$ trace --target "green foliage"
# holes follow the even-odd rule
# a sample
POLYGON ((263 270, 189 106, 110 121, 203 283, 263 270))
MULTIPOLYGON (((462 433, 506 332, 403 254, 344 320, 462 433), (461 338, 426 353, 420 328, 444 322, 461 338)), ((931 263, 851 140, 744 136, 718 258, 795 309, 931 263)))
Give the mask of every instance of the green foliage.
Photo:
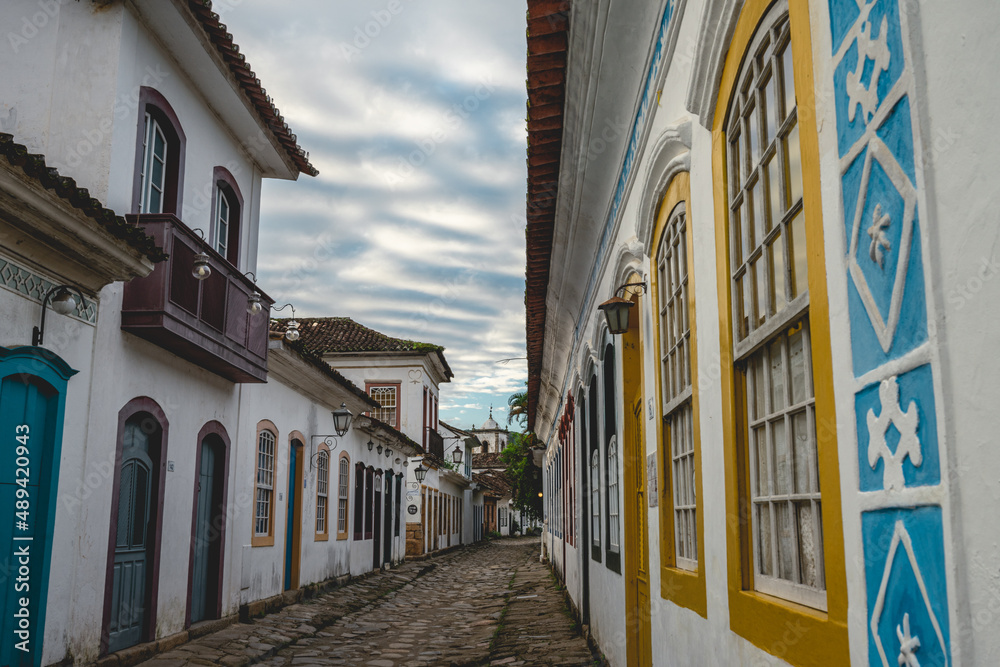
POLYGON ((507 419, 507 424, 511 425, 516 418, 519 425, 524 428, 527 422, 527 389, 511 394, 507 401, 509 407, 507 419))
POLYGON ((514 507, 517 511, 522 512, 531 520, 540 520, 542 516, 542 499, 539 495, 541 488, 541 470, 534 465, 531 449, 534 439, 533 434, 511 433, 505 448, 501 453, 501 462, 505 465, 508 478, 511 482, 514 507))

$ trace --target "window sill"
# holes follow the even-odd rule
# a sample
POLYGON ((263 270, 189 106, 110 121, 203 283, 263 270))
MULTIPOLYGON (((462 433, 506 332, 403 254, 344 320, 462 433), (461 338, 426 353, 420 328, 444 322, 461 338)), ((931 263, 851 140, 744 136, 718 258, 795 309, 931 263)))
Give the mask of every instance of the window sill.
POLYGON ((329 535, 328 533, 326 534, 316 534, 314 540, 314 541, 318 542, 327 541, 329 540, 329 535))
POLYGON ((703 567, 697 570, 687 570, 674 567, 664 566, 660 569, 661 588, 660 593, 662 598, 682 607, 692 610, 707 619, 707 605, 705 576, 703 567))
POLYGON ((825 612, 755 591, 730 590, 729 602, 731 630, 763 650, 787 661, 792 665, 816 665, 819 655, 823 664, 847 664, 849 660, 849 648, 846 622, 834 620, 825 612))
POLYGON ((259 547, 274 546, 274 535, 269 536, 256 536, 252 537, 251 546, 254 547, 259 547))

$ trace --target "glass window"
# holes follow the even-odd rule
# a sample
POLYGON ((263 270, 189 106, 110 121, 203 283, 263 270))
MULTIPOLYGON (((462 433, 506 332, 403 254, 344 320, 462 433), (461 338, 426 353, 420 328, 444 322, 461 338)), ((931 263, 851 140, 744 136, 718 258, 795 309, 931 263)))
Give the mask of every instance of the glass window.
POLYGON ((812 371, 801 164, 787 7, 777 6, 768 13, 749 50, 757 56, 744 61, 728 114, 729 168, 731 175, 728 197, 730 216, 730 271, 733 289, 734 351, 746 413, 743 420, 750 471, 751 531, 755 589, 821 609, 826 607, 812 371), (740 135, 749 136, 750 151, 741 154, 740 135))
POLYGON ((214 234, 214 247, 223 257, 227 257, 229 238, 230 216, 231 206, 229 200, 229 196, 223 188, 216 186, 216 208, 214 216, 215 227, 214 234))
POLYGON ((675 561, 678 567, 693 570, 697 567, 696 497, 692 399, 691 334, 687 247, 686 205, 682 202, 671 212, 662 234, 657 252, 657 299, 659 310, 660 369, 663 425, 671 458, 668 473, 672 486, 675 561))
POLYGON ((614 438, 608 447, 608 504, 609 526, 609 544, 613 551, 619 551, 620 545, 619 535, 620 529, 618 487, 618 459, 616 442, 614 438))
POLYGON ((369 389, 370 396, 381 406, 371 412, 373 417, 387 424, 398 427, 397 420, 397 386, 374 386, 369 389))
POLYGON ((143 156, 140 168, 140 213, 163 213, 164 194, 166 182, 168 144, 165 134, 156 119, 147 112, 144 117, 143 156))
POLYGON ((342 535, 346 538, 347 528, 348 496, 349 476, 349 461, 347 455, 342 455, 339 460, 338 489, 338 506, 337 525, 338 539, 342 535))
POLYGON ((329 479, 329 452, 321 450, 317 458, 317 502, 316 525, 316 534, 327 534, 327 506, 329 479))
POLYGON ((268 430, 261 430, 258 435, 255 517, 255 529, 254 534, 261 537, 271 535, 272 525, 273 491, 275 444, 275 435, 268 430))

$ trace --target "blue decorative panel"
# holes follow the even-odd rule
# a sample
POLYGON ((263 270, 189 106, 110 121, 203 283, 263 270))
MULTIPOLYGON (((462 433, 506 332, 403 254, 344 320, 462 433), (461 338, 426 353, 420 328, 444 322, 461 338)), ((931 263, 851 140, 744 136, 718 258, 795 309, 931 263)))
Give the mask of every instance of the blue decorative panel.
POLYGON ((862 513, 862 528, 865 547, 865 567, 868 610, 869 664, 878 667, 945 666, 950 664, 949 622, 943 541, 942 511, 939 506, 910 509, 885 509, 862 513))
POLYGON ((829 7, 831 18, 831 31, 832 35, 833 53, 835 54, 849 31, 857 19, 860 14, 860 10, 857 4, 856 0, 829 0, 829 7))
MULTIPOLYGON (((876 135, 844 172, 842 179, 846 231, 849 248, 849 299, 855 374, 860 375, 911 350, 927 339, 925 293, 915 187, 906 172, 913 169, 912 137, 908 143, 898 138, 900 124, 897 110, 889 115, 884 125, 885 135, 895 146, 908 148, 908 157, 898 161, 889 145, 876 135)), ((909 107, 901 102, 897 107, 909 107)))
POLYGON ((850 29, 845 30, 843 26, 850 14, 841 8, 842 3, 831 0, 832 31, 834 36, 834 54, 842 54, 834 73, 839 150, 843 157, 861 137, 892 88, 899 80, 905 66, 898 6, 896 0, 876 0, 862 7, 850 29))
MULTIPOLYGON (((35 274, 29 270, 4 259, 0 259, 0 285, 26 297, 42 302, 46 294, 55 284, 48 280, 35 274)), ((78 304, 77 309, 70 315, 86 322, 95 324, 97 319, 97 302, 86 300, 82 303, 78 304)))
POLYGON ((940 480, 940 457, 937 439, 936 416, 931 367, 925 364, 900 375, 866 387, 856 395, 855 403, 858 437, 860 491, 872 491, 939 484, 940 480))

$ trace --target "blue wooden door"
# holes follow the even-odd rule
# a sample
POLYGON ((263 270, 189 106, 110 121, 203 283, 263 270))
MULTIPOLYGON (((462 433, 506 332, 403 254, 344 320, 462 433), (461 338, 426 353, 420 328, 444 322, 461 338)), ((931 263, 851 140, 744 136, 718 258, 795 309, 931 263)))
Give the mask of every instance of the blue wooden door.
POLYGON ((159 425, 148 413, 140 413, 129 418, 124 425, 122 461, 120 468, 116 539, 112 574, 113 578, 108 651, 113 652, 139 643, 144 640, 151 584, 149 573, 154 534, 152 529, 155 516, 152 504, 159 445, 159 425))
POLYGON ((290 447, 287 498, 285 559, 284 578, 284 590, 290 590, 297 586, 298 559, 300 527, 297 517, 300 511, 302 480, 301 461, 299 460, 301 445, 296 439, 290 447))
POLYGON ((23 347, 11 349, 0 347, 0 461, 0 634, 0 666, 23 667, 40 665, 51 550, 50 537, 53 529, 61 448, 63 410, 66 382, 75 372, 53 354, 38 348, 23 347))
POLYGON ((195 529, 192 537, 194 549, 191 600, 191 622, 195 623, 217 615, 220 537, 221 481, 218 476, 221 467, 219 457, 218 444, 209 436, 201 445, 195 529))

